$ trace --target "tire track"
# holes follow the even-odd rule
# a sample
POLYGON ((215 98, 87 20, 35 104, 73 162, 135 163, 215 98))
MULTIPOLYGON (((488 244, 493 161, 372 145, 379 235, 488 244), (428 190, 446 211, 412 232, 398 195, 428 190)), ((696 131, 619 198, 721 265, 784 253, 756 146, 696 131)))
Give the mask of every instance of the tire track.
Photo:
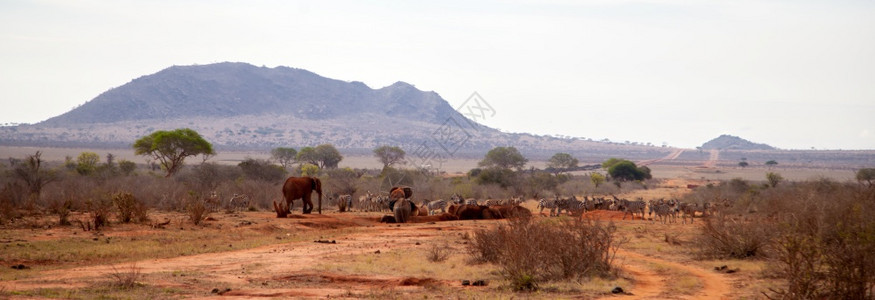
POLYGON ((717 274, 704 269, 658 258, 651 257, 638 253, 626 250, 618 250, 618 257, 626 258, 630 260, 623 269, 627 272, 632 275, 635 282, 634 288, 628 292, 633 293, 630 295, 624 295, 619 298, 624 299, 642 299, 665 298, 666 288, 665 289, 666 282, 672 281, 668 276, 662 275, 649 269, 644 263, 648 263, 665 266, 685 272, 695 276, 702 285, 702 288, 691 295, 680 295, 675 298, 684 299, 730 299, 730 285, 727 278, 720 274, 717 274))

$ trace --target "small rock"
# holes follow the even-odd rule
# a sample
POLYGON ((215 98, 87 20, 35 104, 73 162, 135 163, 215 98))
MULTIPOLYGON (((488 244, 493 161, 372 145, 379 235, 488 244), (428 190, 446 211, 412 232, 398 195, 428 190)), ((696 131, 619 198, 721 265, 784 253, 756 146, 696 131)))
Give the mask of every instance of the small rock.
POLYGON ((473 286, 485 286, 488 284, 483 280, 477 280, 472 283, 473 286))
POLYGON ((462 280, 461 283, 464 286, 469 286, 471 284, 469 280, 462 280))
POLYGON ((379 251, 381 250, 377 250, 373 253, 378 254, 382 253, 379 251))
POLYGON ((415 245, 421 245, 421 243, 420 242, 416 242, 415 245))
POLYGON ((734 269, 726 270, 725 273, 730 274, 735 273, 741 270, 739 269, 741 268, 736 268, 734 269))
POLYGON ((624 291, 621 287, 617 286, 611 290, 611 293, 616 294, 620 294, 624 293, 624 291))
POLYGON ((219 292, 219 289, 217 288, 215 288, 210 292, 214 294, 219 292))

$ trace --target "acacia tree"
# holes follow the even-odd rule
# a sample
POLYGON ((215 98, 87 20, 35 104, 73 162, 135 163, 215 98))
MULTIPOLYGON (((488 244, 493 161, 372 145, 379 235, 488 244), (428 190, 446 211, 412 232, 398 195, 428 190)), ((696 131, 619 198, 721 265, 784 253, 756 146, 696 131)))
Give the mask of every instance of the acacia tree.
POLYGON ((41 152, 37 151, 34 155, 29 155, 23 163, 17 160, 10 159, 11 165, 14 168, 13 171, 14 176, 23 181, 29 193, 29 197, 32 199, 38 199, 41 193, 42 188, 47 184, 57 179, 57 174, 53 171, 43 168, 42 163, 45 161, 41 159, 41 152))
POLYGON ((621 160, 613 164, 608 169, 608 173, 614 180, 621 181, 635 181, 653 178, 650 173, 650 169, 645 166, 641 167, 637 167, 635 163, 627 160, 621 160))
POLYGON ((563 170, 574 168, 578 167, 579 160, 567 153, 555 153, 548 161, 547 167, 552 168, 557 171, 554 173, 559 173, 563 170))
POLYGON ((858 170, 856 174, 856 180, 857 180, 862 183, 862 182, 866 181, 869 187, 873 186, 873 180, 875 180, 875 168, 863 168, 859 170, 858 170))
POLYGON ((383 169, 384 169, 404 160, 406 154, 404 150, 397 146, 392 146, 384 145, 373 150, 375 157, 377 157, 382 164, 383 162, 383 169))
POLYGON ((159 162, 163 169, 167 172, 165 177, 170 177, 182 168, 185 158, 190 156, 203 155, 206 157, 215 154, 211 144, 204 139, 200 134, 193 130, 188 128, 183 128, 170 131, 159 130, 141 138, 134 143, 135 154, 140 155, 148 156, 159 162))
POLYGON ((297 155, 297 151, 293 148, 287 147, 280 147, 274 148, 271 152, 272 158, 278 162, 285 170, 294 163, 297 155))
POLYGON ((495 147, 487 153, 483 160, 478 163, 479 166, 488 168, 492 167, 504 169, 516 168, 519 171, 528 161, 516 148, 511 146, 512 147, 495 147))
POLYGON ((333 145, 329 144, 323 144, 316 147, 304 147, 298 152, 296 158, 298 162, 307 163, 318 166, 321 169, 331 169, 336 168, 343 157, 333 145))

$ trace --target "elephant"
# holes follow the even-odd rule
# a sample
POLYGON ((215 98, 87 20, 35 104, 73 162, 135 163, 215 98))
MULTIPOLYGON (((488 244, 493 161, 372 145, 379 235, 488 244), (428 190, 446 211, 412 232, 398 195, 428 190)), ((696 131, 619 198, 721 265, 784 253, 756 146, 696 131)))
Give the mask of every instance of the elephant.
POLYGON ((411 206, 412 202, 406 199, 402 198, 395 201, 393 209, 396 223, 405 223, 409 221, 411 216, 411 206))
POLYGON ((313 177, 289 177, 285 182, 282 189, 283 195, 287 203, 289 212, 291 212, 292 202, 297 199, 302 199, 303 203, 302 208, 304 214, 310 214, 313 209, 313 203, 311 199, 311 195, 313 191, 317 192, 319 204, 318 212, 321 214, 321 207, 323 194, 320 179, 313 177))
POLYGON ((392 199, 390 206, 394 214, 396 223, 405 223, 409 221, 413 211, 416 210, 415 204, 406 198, 412 197, 412 189, 408 187, 393 187, 390 191, 390 199, 392 199))

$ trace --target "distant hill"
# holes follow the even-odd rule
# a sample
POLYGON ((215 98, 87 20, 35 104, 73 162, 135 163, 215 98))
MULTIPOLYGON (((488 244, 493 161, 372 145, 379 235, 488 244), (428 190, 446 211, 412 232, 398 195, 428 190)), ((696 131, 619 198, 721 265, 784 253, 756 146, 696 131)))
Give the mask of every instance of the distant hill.
POLYGON ((765 144, 754 143, 736 136, 728 135, 724 134, 703 144, 700 148, 709 150, 713 149, 722 150, 777 150, 773 147, 765 144))
POLYGON ((85 104, 67 113, 46 120, 41 124, 51 126, 75 124, 91 124, 143 120, 167 120, 185 117, 203 117, 220 118, 246 115, 275 114, 310 120, 320 120, 350 117, 365 114, 374 114, 422 121, 441 122, 450 117, 461 116, 436 93, 419 91, 410 84, 400 82, 375 90, 360 82, 347 82, 326 78, 305 70, 286 67, 266 68, 243 63, 226 62, 208 65, 184 66, 173 66, 154 74, 137 78, 122 86, 108 90, 85 104))
POLYGON ((187 127, 199 132, 218 149, 249 150, 265 151, 275 147, 299 147, 330 143, 341 149, 369 154, 371 150, 380 145, 398 145, 411 155, 432 155, 481 157, 487 150, 497 146, 514 146, 530 158, 545 158, 561 150, 584 160, 596 160, 619 155, 629 159, 651 159, 666 156, 671 148, 592 141, 574 138, 558 138, 520 133, 507 133, 475 123, 457 111, 435 92, 419 90, 409 83, 399 82, 375 90, 360 82, 348 82, 323 77, 306 70, 284 67, 266 68, 244 63, 227 62, 205 65, 175 66, 133 80, 121 86, 110 89, 71 111, 36 124, 0 127, 0 145, 128 148, 137 139, 154 131, 187 127))

